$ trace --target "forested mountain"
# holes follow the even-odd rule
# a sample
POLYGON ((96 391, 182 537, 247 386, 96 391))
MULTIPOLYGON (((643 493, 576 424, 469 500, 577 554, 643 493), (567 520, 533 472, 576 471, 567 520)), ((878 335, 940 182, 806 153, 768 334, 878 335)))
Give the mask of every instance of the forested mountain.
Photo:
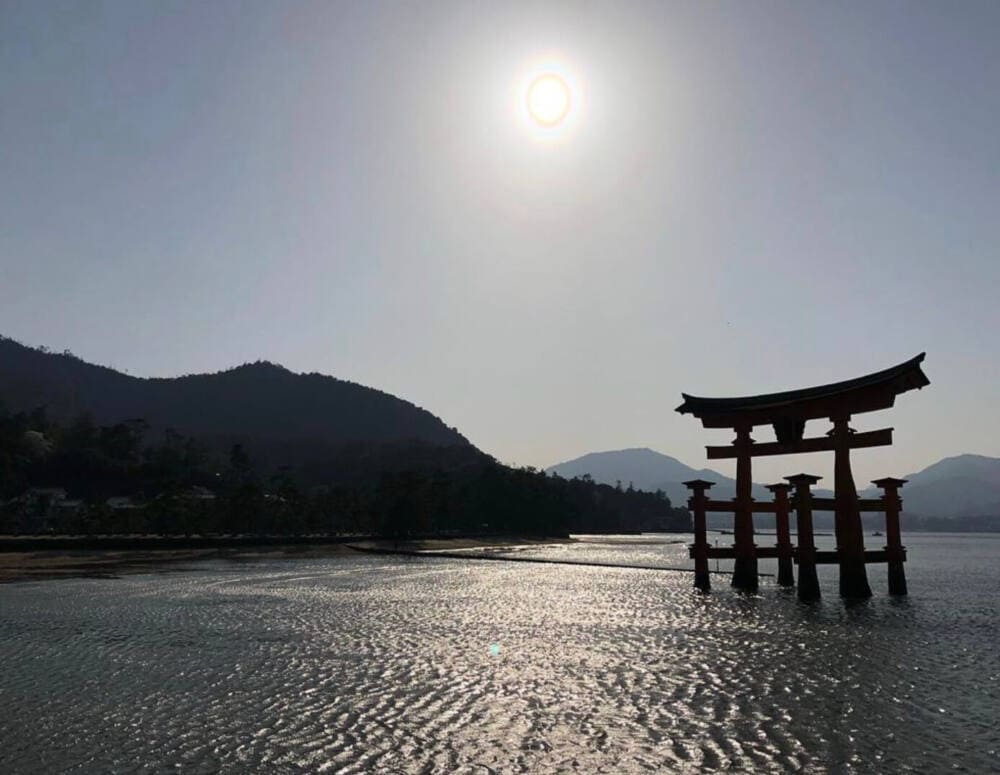
POLYGON ((169 428, 223 449, 240 441, 265 458, 280 457, 282 448, 300 461, 349 443, 362 442, 367 444, 423 442, 431 445, 471 447, 466 438, 426 410, 382 391, 320 374, 297 374, 267 361, 248 364, 216 373, 167 378, 138 378, 83 361, 68 353, 61 354, 30 348, 9 339, 0 339, 0 401, 9 411, 31 411, 44 405, 50 420, 66 423, 86 413, 97 424, 112 424, 136 418, 142 418, 155 433, 169 428), (303 458, 303 445, 311 446, 311 453, 303 458))
POLYGON ((582 480, 564 480, 535 470, 504 467, 425 410, 383 392, 317 374, 300 375, 269 363, 257 363, 218 373, 166 379, 140 379, 86 363, 69 354, 56 355, 0 339, 0 532, 143 533, 372 533, 394 535, 467 532, 554 533, 690 529, 688 511, 675 508, 663 494, 629 491, 582 480))

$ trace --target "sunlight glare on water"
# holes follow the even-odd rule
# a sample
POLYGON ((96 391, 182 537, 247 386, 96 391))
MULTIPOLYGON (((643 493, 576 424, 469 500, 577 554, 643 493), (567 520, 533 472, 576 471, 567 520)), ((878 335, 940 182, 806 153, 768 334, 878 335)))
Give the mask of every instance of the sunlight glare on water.
MULTIPOLYGON (((810 608, 768 582, 756 597, 737 594, 717 575, 710 596, 695 594, 688 574, 637 570, 434 559, 350 557, 193 565, 183 571, 103 580, 81 579, 6 585, 0 595, 0 694, 5 712, 0 732, 0 772, 115 772, 174 769, 198 772, 704 772, 863 772, 996 771, 1000 765, 997 720, 1000 661, 996 650, 1000 537, 908 536, 910 598, 888 599, 880 567, 872 568, 873 600, 847 608, 836 596, 835 571, 824 572, 824 602, 810 608)), ((534 556, 668 565, 686 562, 681 544, 603 542, 523 550, 534 556)))

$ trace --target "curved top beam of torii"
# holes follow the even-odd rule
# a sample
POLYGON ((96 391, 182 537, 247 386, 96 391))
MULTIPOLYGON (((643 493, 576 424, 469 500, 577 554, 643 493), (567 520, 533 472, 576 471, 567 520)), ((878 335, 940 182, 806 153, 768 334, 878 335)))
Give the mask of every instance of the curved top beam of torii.
POLYGON ((709 398, 693 396, 683 393, 684 402, 675 410, 682 414, 689 413, 700 419, 706 428, 735 428, 741 426, 774 425, 780 437, 784 435, 801 438, 800 426, 808 419, 850 415, 893 407, 896 395, 914 389, 919 389, 931 383, 920 367, 926 353, 922 353, 911 359, 887 369, 850 380, 797 390, 746 397, 722 398, 709 398))

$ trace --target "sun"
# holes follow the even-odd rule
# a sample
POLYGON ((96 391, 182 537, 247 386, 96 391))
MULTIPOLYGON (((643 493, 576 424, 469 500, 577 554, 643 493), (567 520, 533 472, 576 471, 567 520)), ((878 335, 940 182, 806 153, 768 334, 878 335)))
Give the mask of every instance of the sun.
POLYGON ((555 127, 562 123, 570 111, 571 103, 571 93, 568 85, 560 76, 553 73, 544 73, 533 79, 528 87, 525 97, 527 110, 532 119, 540 126, 548 128, 555 127))
POLYGON ((588 102, 586 84, 573 60, 561 52, 549 52, 524 62, 509 85, 508 97, 520 127, 528 137, 548 147, 572 140, 580 133, 588 102))

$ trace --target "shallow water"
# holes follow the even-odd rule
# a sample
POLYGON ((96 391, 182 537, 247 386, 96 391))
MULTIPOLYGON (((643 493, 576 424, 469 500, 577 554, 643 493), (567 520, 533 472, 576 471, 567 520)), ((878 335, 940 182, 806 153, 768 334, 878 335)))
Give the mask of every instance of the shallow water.
MULTIPOLYGON (((1000 770, 1000 655, 997 651, 1000 577, 1000 536, 909 535, 909 599, 885 597, 884 565, 870 567, 874 599, 848 608, 836 596, 836 569, 822 569, 823 603, 806 607, 767 580, 757 596, 734 593, 720 575, 708 597, 693 592, 691 575, 657 571, 416 558, 355 557, 196 564, 182 571, 103 580, 75 579, 0 586, 0 773, 49 772, 512 772, 802 771, 815 772, 994 772, 1000 770)), ((542 557, 664 565, 689 564, 683 545, 623 540, 523 550, 542 557)))

